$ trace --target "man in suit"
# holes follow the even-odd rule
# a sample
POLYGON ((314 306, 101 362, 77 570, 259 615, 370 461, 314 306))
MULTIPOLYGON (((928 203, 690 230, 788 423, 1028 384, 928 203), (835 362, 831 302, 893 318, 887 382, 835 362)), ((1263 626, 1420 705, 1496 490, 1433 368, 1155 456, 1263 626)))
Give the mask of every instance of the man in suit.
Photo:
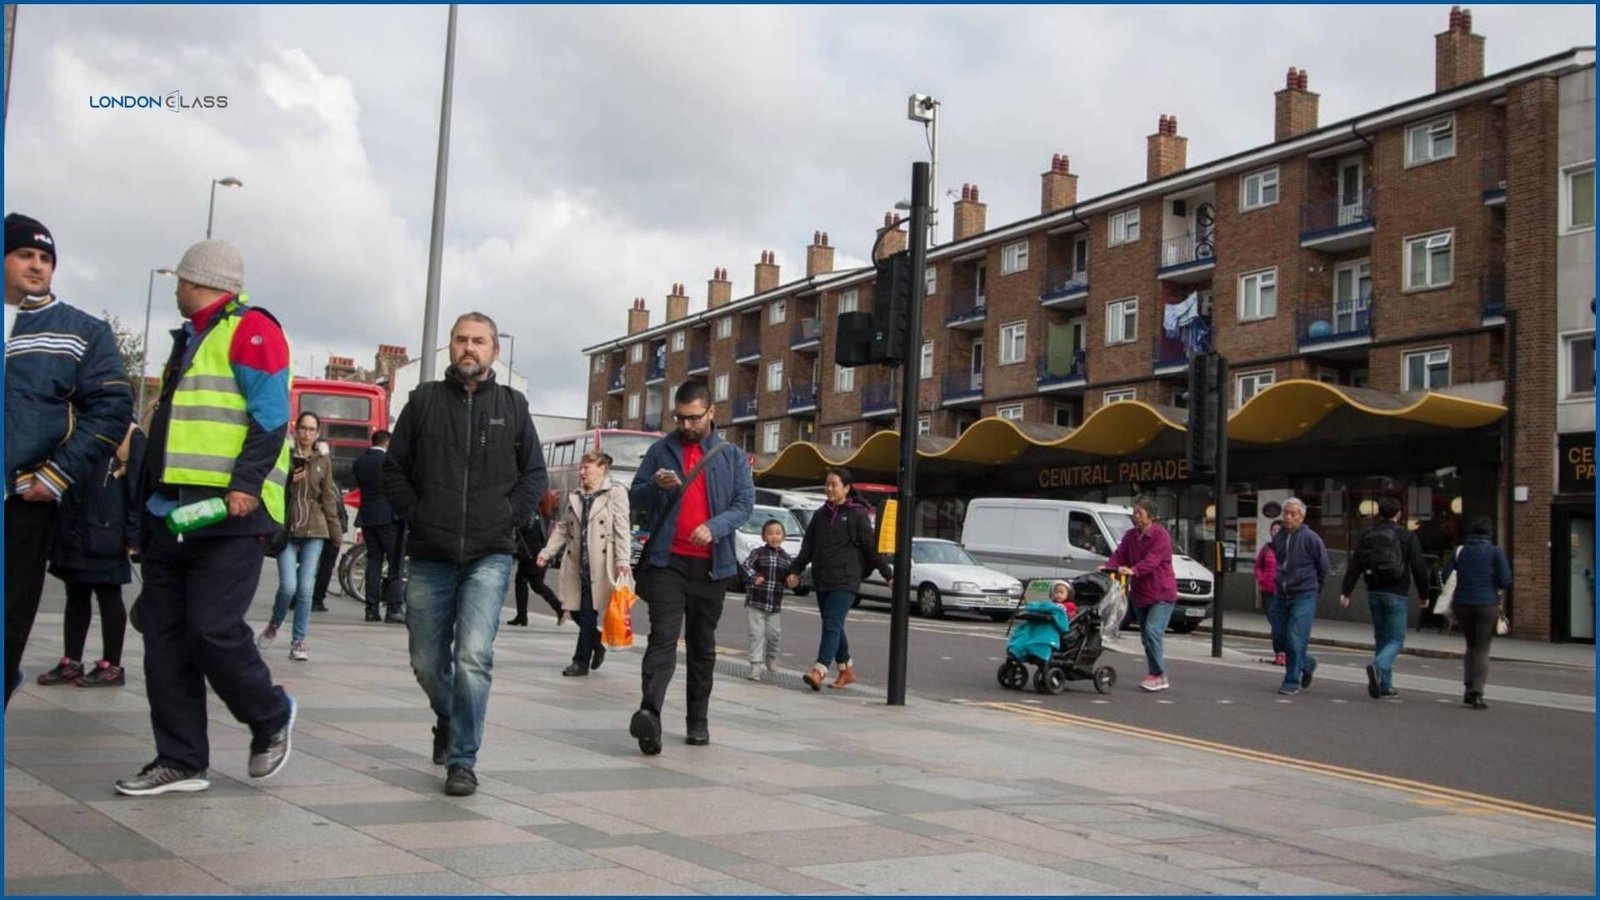
MULTIPOLYGON (((398 524, 383 484, 382 469, 390 439, 390 431, 378 430, 373 433, 371 447, 353 463, 353 472, 361 498, 356 525, 362 529, 363 540, 367 548, 365 586, 366 622, 379 622, 379 603, 383 593, 386 558, 391 568, 399 566, 398 524)), ((387 604, 384 622, 404 624, 403 599, 392 589, 385 599, 387 604)))

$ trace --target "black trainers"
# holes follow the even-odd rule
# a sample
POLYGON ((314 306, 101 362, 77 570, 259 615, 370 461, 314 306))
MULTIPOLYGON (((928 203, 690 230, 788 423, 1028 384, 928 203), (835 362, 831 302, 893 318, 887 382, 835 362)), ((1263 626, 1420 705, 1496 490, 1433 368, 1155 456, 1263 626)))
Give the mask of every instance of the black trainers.
POLYGON ((276 774, 286 764, 291 752, 291 736, 297 712, 297 704, 292 695, 288 697, 289 709, 289 718, 287 723, 265 741, 253 741, 248 763, 249 776, 253 778, 268 778, 276 774))
POLYGON ((1367 689, 1370 697, 1374 699, 1378 699, 1382 696, 1383 692, 1381 688, 1379 674, 1376 665, 1372 663, 1368 663, 1365 668, 1367 680, 1367 689))
POLYGON ((173 792, 198 792, 208 789, 210 784, 205 770, 165 766, 154 762, 144 767, 136 776, 118 780, 114 786, 118 793, 129 796, 150 796, 173 792))
POLYGON ((1302 689, 1309 688, 1312 684, 1314 672, 1318 664, 1315 659, 1308 658, 1303 665, 1302 668, 1300 683, 1302 689))
POLYGON ((689 723, 686 732, 685 743, 692 746, 704 746, 710 743, 708 723, 702 721, 689 723))
POLYGON ((376 608, 370 608, 365 611, 364 618, 364 622, 381 622, 381 616, 376 608))
POLYGON ((55 667, 39 675, 36 680, 39 685, 50 686, 73 683, 84 674, 84 667, 80 661, 63 657, 55 667))
POLYGON ((445 786, 445 794, 452 796, 470 796, 476 792, 478 785, 478 781, 472 768, 464 765, 452 765, 447 770, 445 786))
POLYGON ((640 751, 645 755, 658 755, 661 751, 661 728, 658 716, 649 710, 641 709, 634 713, 630 723, 629 734, 637 739, 640 751))
POLYGON ((1399 692, 1392 688, 1381 691, 1378 699, 1383 700, 1398 700, 1400 696, 1399 692))
POLYGON ((99 660, 94 667, 87 670, 76 680, 76 684, 81 687, 97 687, 120 686, 124 685, 126 679, 124 667, 110 664, 107 660, 99 660))
POLYGON ((435 765, 443 765, 447 763, 449 746, 449 726, 434 726, 433 731, 433 738, 432 761, 435 765))

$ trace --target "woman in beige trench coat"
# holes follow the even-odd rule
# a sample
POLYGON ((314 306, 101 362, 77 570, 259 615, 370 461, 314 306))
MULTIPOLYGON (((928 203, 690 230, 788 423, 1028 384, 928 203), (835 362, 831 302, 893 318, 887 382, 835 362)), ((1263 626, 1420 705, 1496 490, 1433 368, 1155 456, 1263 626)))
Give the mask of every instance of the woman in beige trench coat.
POLYGON ((606 654, 597 620, 618 581, 630 575, 630 505, 626 488, 608 479, 612 457, 598 451, 584 454, 579 465, 580 488, 565 497, 557 524, 536 562, 542 567, 559 556, 561 563, 557 592, 564 606, 571 610, 580 633, 572 663, 561 673, 565 676, 584 676, 601 665, 606 654))

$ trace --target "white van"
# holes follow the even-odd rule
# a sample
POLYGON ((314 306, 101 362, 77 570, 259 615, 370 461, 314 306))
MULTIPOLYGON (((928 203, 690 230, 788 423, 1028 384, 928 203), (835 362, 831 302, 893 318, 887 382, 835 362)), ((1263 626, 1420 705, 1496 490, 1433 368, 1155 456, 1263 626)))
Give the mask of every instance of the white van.
MULTIPOLYGON (((1013 498, 975 498, 967 506, 961 544, 976 560, 1026 582, 1034 578, 1069 578, 1101 568, 1132 524, 1132 508, 1092 502, 1013 498)), ((1210 614, 1214 591, 1211 572, 1189 557, 1174 552, 1173 564, 1179 595, 1171 626, 1174 631, 1190 632, 1210 614)))

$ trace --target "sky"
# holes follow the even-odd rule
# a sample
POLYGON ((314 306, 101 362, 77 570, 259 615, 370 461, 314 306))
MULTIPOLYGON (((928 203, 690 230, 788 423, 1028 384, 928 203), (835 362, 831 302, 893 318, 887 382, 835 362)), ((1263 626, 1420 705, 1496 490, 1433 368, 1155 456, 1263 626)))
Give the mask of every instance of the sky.
MULTIPOLYGON (((537 413, 582 416, 588 376, 580 348, 622 335, 633 297, 644 297, 657 325, 673 283, 684 283, 698 311, 714 267, 728 268, 736 297, 749 295, 760 251, 774 250, 785 282, 801 277, 812 232, 828 231, 840 269, 864 263, 883 214, 909 194, 910 164, 929 153, 923 128, 905 118, 907 96, 924 92, 940 100, 941 233, 949 240, 952 197, 965 182, 980 186, 991 227, 1039 213, 1039 178, 1056 152, 1069 155, 1084 199, 1143 181, 1146 138, 1163 114, 1177 115, 1191 166, 1272 141, 1274 94, 1291 66, 1306 70, 1326 124, 1433 91, 1434 34, 1446 28, 1450 6, 463 6, 459 8, 441 291, 440 341, 456 315, 476 308, 496 318, 537 413)), ((448 9, 444 6, 21 6, 17 19, 5 133, 5 208, 45 221, 60 248, 55 292, 67 301, 141 331, 151 269, 175 266, 186 246, 204 237, 212 179, 240 178, 242 188, 216 188, 214 234, 241 248, 250 298, 285 322, 299 375, 319 374, 330 353, 370 366, 378 343, 421 349, 448 9), (96 109, 92 97, 172 93, 227 97, 226 109, 96 109)), ((1594 6, 1472 6, 1475 32, 1485 36, 1487 74, 1594 42, 1594 6)), ((156 277, 151 356, 164 358, 177 317, 169 278, 156 277)))

